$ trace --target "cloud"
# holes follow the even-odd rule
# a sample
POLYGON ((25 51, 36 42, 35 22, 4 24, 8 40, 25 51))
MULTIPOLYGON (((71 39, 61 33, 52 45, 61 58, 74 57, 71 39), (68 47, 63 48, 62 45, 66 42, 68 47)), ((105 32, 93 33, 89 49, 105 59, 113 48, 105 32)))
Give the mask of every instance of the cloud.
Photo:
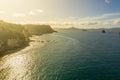
POLYGON ((111 17, 120 16, 120 13, 111 13, 107 14, 103 14, 102 16, 100 16, 101 19, 111 17))
POLYGON ((104 14, 100 16, 87 17, 82 20, 86 19, 85 20, 87 19, 88 20, 100 20, 104 19, 111 18, 118 16, 120 16, 120 13, 111 13, 107 14, 104 14))
POLYGON ((37 12, 41 13, 45 12, 44 11, 40 9, 36 9, 37 12))
POLYGON ((83 24, 90 25, 103 24, 118 24, 120 19, 117 18, 120 17, 120 13, 110 13, 108 14, 104 14, 100 16, 96 16, 90 17, 81 18, 80 17, 79 22, 84 22, 81 24, 85 23, 83 24))
POLYGON ((120 24, 120 20, 119 16, 120 18, 120 13, 119 12, 117 13, 109 13, 98 16, 87 17, 81 18, 72 16, 67 18, 62 18, 56 19, 54 23, 59 24, 63 24, 70 25, 74 24, 83 25, 87 25, 85 26, 89 25, 87 26, 92 25, 90 26, 99 25, 116 25, 120 24))
POLYGON ((88 21, 81 23, 81 25, 96 25, 100 23, 99 21, 88 21))
POLYGON ((30 15, 34 15, 38 13, 43 13, 44 11, 40 9, 34 9, 36 10, 31 10, 31 11, 27 13, 30 15))
POLYGON ((113 24, 120 24, 120 18, 116 19, 114 19, 113 22, 113 24))
POLYGON ((0 14, 5 14, 5 11, 2 11, 1 9, 0 14))
POLYGON ((36 13, 33 11, 31 11, 27 14, 31 15, 35 15, 36 13))
MULTIPOLYGON (((40 9, 35 9, 28 12, 24 13, 13 13, 13 16, 16 17, 24 17, 32 15, 33 16, 34 14, 34 16, 39 13, 43 13, 44 11, 40 9)), ((0 14, 5 13, 2 11, 0 11, 0 14)))
POLYGON ((13 16, 16 17, 25 17, 27 15, 23 13, 14 13, 13 16))
POLYGON ((105 0, 105 1, 108 5, 111 1, 112 0, 105 0))

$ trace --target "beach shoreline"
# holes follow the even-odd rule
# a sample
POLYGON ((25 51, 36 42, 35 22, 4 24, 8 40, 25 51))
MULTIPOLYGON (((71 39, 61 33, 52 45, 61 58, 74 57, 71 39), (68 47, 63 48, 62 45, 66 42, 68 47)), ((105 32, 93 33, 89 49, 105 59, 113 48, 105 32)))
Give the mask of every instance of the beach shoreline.
POLYGON ((29 40, 26 44, 19 47, 13 48, 15 49, 8 50, 1 52, 0 57, 0 58, 6 55, 8 55, 19 51, 31 45, 28 43, 32 42, 29 40))
POLYGON ((29 40, 26 44, 19 47, 17 47, 13 49, 5 51, 0 54, 0 58, 1 58, 8 55, 16 53, 25 49, 26 48, 32 46, 30 47, 34 47, 34 46, 39 44, 37 43, 41 43, 38 45, 42 45, 45 44, 46 40, 41 39, 39 40, 36 39, 36 37, 41 37, 42 35, 37 36, 36 34, 35 36, 33 36, 29 37, 29 40))

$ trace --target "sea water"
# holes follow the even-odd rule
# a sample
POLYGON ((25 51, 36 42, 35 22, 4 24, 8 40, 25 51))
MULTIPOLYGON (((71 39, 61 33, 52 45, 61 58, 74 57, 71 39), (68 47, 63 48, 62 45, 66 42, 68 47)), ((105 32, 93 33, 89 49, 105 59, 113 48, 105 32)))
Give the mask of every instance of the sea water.
POLYGON ((0 80, 120 80, 120 37, 118 33, 119 32, 111 31, 106 32, 108 33, 103 33, 102 34, 100 30, 90 30, 86 31, 76 30, 58 30, 58 32, 56 33, 43 35, 41 36, 35 36, 33 37, 34 41, 30 43, 32 44, 31 45, 22 50, 19 51, 12 54, 7 55, 0 58, 0 80), (40 41, 43 40, 42 42, 40 41))

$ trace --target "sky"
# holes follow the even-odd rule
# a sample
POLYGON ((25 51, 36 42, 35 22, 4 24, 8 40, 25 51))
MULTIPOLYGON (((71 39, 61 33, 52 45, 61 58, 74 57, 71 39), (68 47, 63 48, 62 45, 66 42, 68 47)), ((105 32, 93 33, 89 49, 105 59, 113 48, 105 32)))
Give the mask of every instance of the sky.
POLYGON ((57 24, 62 25, 60 24, 71 25, 75 25, 79 27, 89 28, 93 27, 94 28, 106 27, 110 28, 111 27, 120 27, 120 0, 0 0, 0 19, 8 22, 19 23, 24 23, 22 24, 29 23, 33 23, 48 24, 52 24, 56 25, 57 24))

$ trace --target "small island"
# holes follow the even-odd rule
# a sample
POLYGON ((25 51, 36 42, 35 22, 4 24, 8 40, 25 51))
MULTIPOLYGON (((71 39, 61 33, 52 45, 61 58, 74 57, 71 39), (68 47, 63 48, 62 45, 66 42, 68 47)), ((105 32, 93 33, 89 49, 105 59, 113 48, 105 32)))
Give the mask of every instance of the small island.
POLYGON ((2 21, 0 21, 0 57, 5 55, 11 52, 15 52, 15 51, 23 48, 29 45, 30 40, 29 37, 33 35, 40 35, 50 33, 57 32, 55 31, 50 27, 52 26, 46 25, 38 25, 28 24, 24 25, 18 24, 9 23, 2 21))

